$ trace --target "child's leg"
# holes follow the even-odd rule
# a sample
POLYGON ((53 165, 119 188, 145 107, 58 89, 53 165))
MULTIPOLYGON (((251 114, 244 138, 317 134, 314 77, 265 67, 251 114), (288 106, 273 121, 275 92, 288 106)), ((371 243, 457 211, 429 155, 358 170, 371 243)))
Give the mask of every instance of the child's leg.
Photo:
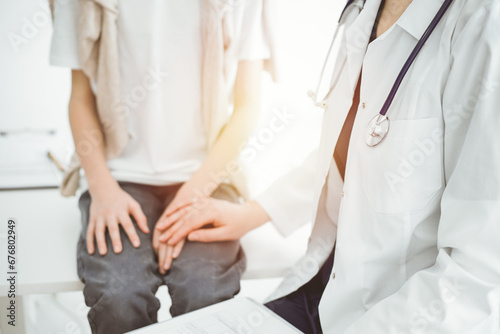
POLYGON ((172 302, 171 313, 174 317, 231 298, 239 292, 241 275, 245 269, 246 263, 244 254, 238 241, 230 241, 228 242, 202 243, 196 242, 186 242, 178 258, 173 261, 171 268, 164 278, 168 287, 172 302))
POLYGON ((157 322, 157 314, 160 304, 155 294, 159 286, 163 283, 158 273, 158 265, 152 245, 152 232, 155 224, 163 209, 161 203, 150 186, 128 183, 120 183, 122 189, 131 195, 141 206, 143 211, 147 218, 150 230, 150 234, 145 234, 136 226, 136 231, 139 236, 141 244, 139 248, 134 248, 121 227, 121 238, 123 246, 123 251, 116 255, 112 250, 111 242, 108 232, 106 232, 106 240, 109 252, 103 257, 96 251, 93 255, 89 255, 86 248, 86 234, 89 218, 89 209, 91 201, 88 191, 81 196, 79 204, 82 215, 82 231, 78 246, 78 269, 79 277, 85 285, 84 292, 86 304, 91 308, 88 317, 93 333, 103 333, 107 334, 122 333, 157 322))

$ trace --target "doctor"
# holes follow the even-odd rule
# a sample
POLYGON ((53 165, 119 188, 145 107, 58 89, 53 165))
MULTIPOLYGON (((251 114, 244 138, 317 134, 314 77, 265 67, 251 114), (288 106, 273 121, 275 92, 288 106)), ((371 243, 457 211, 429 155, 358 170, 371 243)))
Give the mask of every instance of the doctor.
MULTIPOLYGON (((269 307, 306 333, 500 333, 500 0, 452 0, 405 75, 386 113, 389 120, 373 133, 373 118, 380 113, 408 58, 447 0, 366 0, 356 0, 346 8, 339 25, 341 42, 331 82, 333 86, 326 100, 319 157, 314 169, 316 179, 312 206, 315 210, 313 228, 307 254, 293 269, 270 299, 269 307)), ((186 234, 190 240, 203 242, 238 238, 252 228, 270 219, 283 234, 288 234, 300 224, 309 199, 305 178, 298 178, 304 171, 298 170, 280 180, 255 201, 240 205, 213 200, 205 210, 183 211, 158 228, 170 228, 170 242, 175 243, 186 234), (208 223, 214 224, 212 229, 198 229, 208 223)))

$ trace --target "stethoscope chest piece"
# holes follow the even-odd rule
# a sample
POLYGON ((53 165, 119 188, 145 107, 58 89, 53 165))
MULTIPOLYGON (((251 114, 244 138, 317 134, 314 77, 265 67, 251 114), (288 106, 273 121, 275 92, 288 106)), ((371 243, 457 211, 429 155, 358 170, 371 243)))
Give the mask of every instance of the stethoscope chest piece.
POLYGON ((369 147, 374 147, 378 145, 386 138, 390 128, 390 121, 388 117, 384 115, 378 114, 370 121, 365 136, 366 145, 369 147))

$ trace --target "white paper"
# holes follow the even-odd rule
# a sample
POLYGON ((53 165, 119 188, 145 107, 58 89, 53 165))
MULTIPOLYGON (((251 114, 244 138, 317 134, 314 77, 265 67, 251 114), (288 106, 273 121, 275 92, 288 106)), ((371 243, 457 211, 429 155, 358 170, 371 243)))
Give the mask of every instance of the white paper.
POLYGON ((138 334, 163 334, 167 333, 180 334, 273 334, 277 333, 284 334, 295 334, 300 332, 262 305, 247 298, 235 298, 230 300, 217 304, 202 309, 164 322, 131 332, 129 333, 138 334))

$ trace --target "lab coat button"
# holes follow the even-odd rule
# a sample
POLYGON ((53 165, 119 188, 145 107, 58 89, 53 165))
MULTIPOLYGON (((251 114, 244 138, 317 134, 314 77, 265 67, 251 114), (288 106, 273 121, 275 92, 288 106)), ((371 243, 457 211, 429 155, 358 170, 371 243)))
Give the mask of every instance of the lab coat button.
POLYGON ((332 279, 335 279, 336 276, 334 271, 332 274, 332 279))
POLYGON ((361 105, 362 109, 366 109, 366 105, 365 102, 361 102, 363 103, 361 105))
POLYGON ((341 197, 344 198, 344 194, 345 195, 343 191, 341 193, 341 197))

